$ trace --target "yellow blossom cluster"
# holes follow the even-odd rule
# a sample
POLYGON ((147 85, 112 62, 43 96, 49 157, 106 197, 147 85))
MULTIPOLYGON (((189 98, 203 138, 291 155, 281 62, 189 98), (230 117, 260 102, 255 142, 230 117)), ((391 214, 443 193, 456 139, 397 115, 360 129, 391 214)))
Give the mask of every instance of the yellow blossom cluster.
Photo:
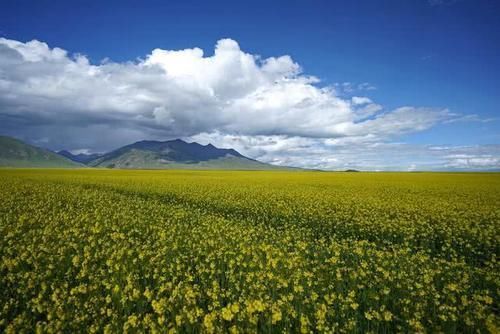
POLYGON ((0 176, 0 332, 11 333, 29 332, 154 333, 398 333, 419 332, 424 333, 499 332, 499 322, 500 174, 396 173, 331 173, 309 172, 54 170, 16 170, 2 169, 0 176))

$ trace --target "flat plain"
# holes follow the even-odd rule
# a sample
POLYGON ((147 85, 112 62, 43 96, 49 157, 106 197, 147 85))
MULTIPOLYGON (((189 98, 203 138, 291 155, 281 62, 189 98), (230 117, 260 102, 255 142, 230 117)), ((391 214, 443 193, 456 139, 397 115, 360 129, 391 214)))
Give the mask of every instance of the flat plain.
POLYGON ((498 259, 500 240, 500 173, 375 173, 244 171, 153 171, 26 169, 1 169, 0 174, 0 332, 96 332, 186 332, 190 333, 251 332, 275 333, 290 332, 388 333, 399 332, 497 332, 499 328, 498 302, 500 275, 498 259))

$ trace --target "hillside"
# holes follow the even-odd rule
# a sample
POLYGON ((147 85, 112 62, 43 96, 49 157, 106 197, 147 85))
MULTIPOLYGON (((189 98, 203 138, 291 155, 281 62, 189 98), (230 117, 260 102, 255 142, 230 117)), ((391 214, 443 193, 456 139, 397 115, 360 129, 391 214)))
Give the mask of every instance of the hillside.
POLYGON ((108 153, 88 163, 89 166, 110 168, 133 169, 235 169, 258 170, 282 169, 282 167, 267 164, 245 157, 233 149, 220 149, 210 144, 206 145, 202 145, 195 142, 189 143, 179 139, 167 141, 140 141, 123 147, 108 153))
POLYGON ((20 140, 5 136, 0 136, 0 166, 5 167, 35 167, 58 168, 69 168, 82 167, 82 165, 72 161, 55 153, 48 150, 30 145, 20 140))
POLYGON ((125 169, 225 169, 248 170, 273 170, 277 169, 292 170, 294 168, 281 167, 268 164, 246 157, 233 149, 220 149, 210 144, 202 145, 195 142, 189 143, 179 139, 167 141, 140 141, 120 148, 105 154, 73 154, 69 151, 63 150, 56 153, 48 150, 30 145, 19 140, 5 136, 0 136, 0 167, 36 167, 61 168, 82 167, 86 165, 90 167, 125 169))
POLYGON ((102 156, 102 154, 95 153, 93 154, 85 154, 81 153, 79 154, 74 154, 66 150, 61 150, 56 153, 67 158, 75 162, 86 164, 102 156))

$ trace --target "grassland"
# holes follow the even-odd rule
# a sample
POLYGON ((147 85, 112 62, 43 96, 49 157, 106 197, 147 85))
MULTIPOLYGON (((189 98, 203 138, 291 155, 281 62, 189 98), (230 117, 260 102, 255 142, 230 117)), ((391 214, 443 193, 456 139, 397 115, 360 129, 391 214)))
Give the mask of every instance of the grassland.
POLYGON ((19 140, 13 138, 0 135, 0 168, 5 167, 12 167, 27 168, 31 167, 46 168, 82 168, 83 165, 72 161, 53 152, 27 144, 19 140))
POLYGON ((88 170, 0 170, 0 332, 149 332, 255 332, 270 333, 293 332, 385 333, 402 332, 498 332, 500 185, 500 174, 261 172, 195 171, 132 171, 88 170))

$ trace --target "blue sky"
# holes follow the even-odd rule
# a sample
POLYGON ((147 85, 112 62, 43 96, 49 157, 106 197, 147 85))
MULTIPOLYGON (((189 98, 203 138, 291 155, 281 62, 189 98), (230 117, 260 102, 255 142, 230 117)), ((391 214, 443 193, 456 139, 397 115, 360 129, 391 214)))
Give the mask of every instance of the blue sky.
MULTIPOLYGON (((381 145, 406 144, 409 149, 431 146, 449 147, 456 150, 462 147, 480 146, 481 153, 447 152, 461 159, 485 159, 491 163, 475 167, 499 168, 498 146, 500 142, 500 112, 498 108, 500 93, 500 44, 499 2, 484 0, 347 1, 105 1, 6 1, 2 2, 0 13, 0 37, 21 43, 36 40, 47 44, 50 50, 56 47, 66 50, 71 60, 78 54, 85 55, 90 64, 99 65, 103 59, 112 64, 138 63, 145 60, 154 49, 179 50, 198 48, 204 50, 204 57, 212 57, 217 41, 227 38, 237 42, 242 52, 265 59, 287 55, 300 67, 300 77, 313 76, 320 80, 312 84, 319 89, 326 87, 334 89, 337 97, 347 102, 354 96, 367 97, 383 109, 366 119, 376 119, 401 107, 424 108, 446 111, 447 115, 438 117, 417 131, 404 130, 382 134, 366 126, 367 134, 374 134, 381 145)), ((340 156, 338 146, 325 144, 324 140, 361 135, 358 130, 348 134, 324 131, 321 135, 313 131, 281 129, 255 129, 221 123, 207 127, 188 128, 185 133, 154 125, 154 130, 140 132, 137 126, 123 131, 133 135, 120 134, 111 144, 117 146, 142 134, 151 138, 178 136, 200 140, 211 140, 223 146, 234 144, 246 153, 270 162, 309 166, 308 161, 317 161, 318 157, 302 156, 289 159, 271 154, 268 148, 252 149, 251 146, 266 140, 285 142, 297 137, 301 147, 308 147, 310 151, 319 150, 321 158, 331 154, 330 160, 340 156)), ((47 138, 48 129, 41 129, 49 121, 27 109, 40 107, 27 104, 16 111, 2 111, 10 127, 2 131, 56 149, 60 148, 61 138, 47 138), (13 123, 13 114, 22 109, 24 122, 13 123)), ((421 165, 425 168, 425 161, 411 161, 411 157, 398 158, 401 152, 389 149, 385 152, 394 162, 389 166, 380 165, 380 169, 403 169, 421 165)), ((68 149, 97 151, 113 148, 83 139, 81 143, 71 140, 68 149)), ((333 169, 356 165, 355 157, 343 157, 342 164, 321 162, 313 165, 333 169)), ((454 167, 432 156, 424 154, 432 169, 454 167)), ((71 116, 72 121, 89 124, 90 120, 71 116)), ((360 152, 361 157, 373 153, 364 141, 366 151, 360 152)), ((14 109, 10 99, 2 105, 14 109)), ((26 68, 25 64, 17 69, 19 75, 26 68)), ((166 101, 159 107, 172 108, 166 101)), ((235 102, 232 95, 227 103, 235 102)), ((297 76, 290 72, 287 76, 297 76)), ((193 117, 203 117, 195 113, 193 117)))

